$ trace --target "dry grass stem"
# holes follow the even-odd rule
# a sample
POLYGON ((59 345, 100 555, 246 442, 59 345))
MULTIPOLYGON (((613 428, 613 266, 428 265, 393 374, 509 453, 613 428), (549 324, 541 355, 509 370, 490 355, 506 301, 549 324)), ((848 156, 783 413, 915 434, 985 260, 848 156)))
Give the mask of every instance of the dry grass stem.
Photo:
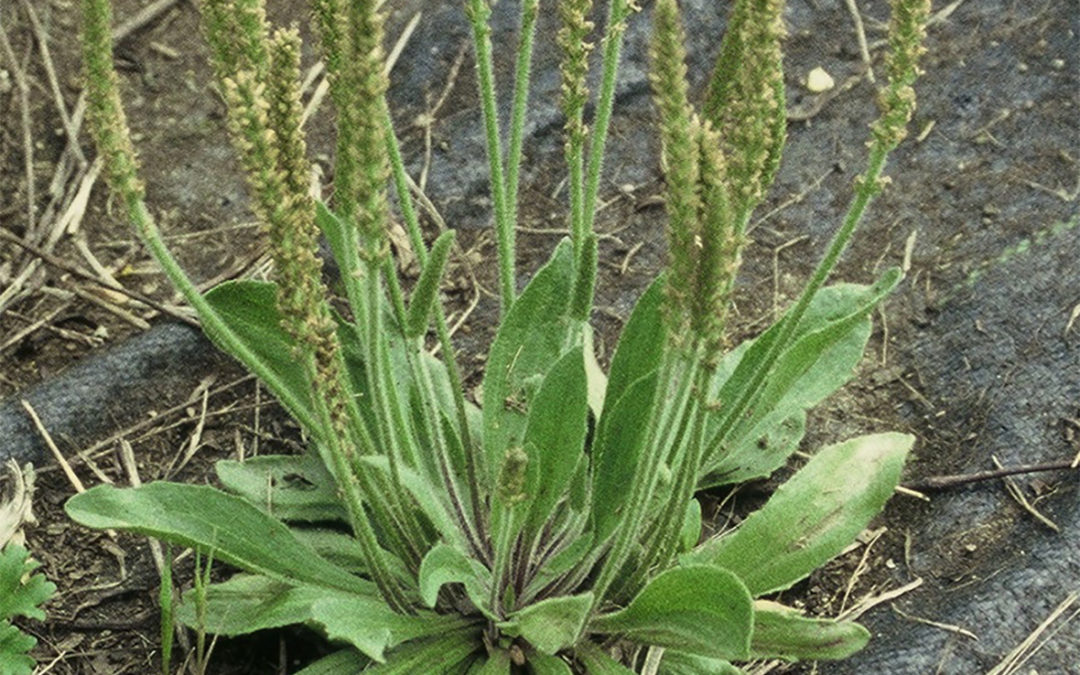
POLYGON ((9 38, 5 23, 0 14, 0 53, 8 63, 17 89, 23 138, 23 156, 27 195, 27 220, 26 227, 28 239, 38 240, 36 217, 36 183, 34 173, 34 146, 29 99, 30 89, 25 72, 20 65, 9 38))
POLYGON ((73 470, 71 466, 58 448, 33 407, 27 400, 22 399, 21 404, 30 417, 35 427, 59 464, 68 480, 77 493, 85 492, 85 487, 73 470))
POLYGON ((917 490, 906 487, 902 485, 898 485, 895 489, 895 493, 914 498, 927 502, 931 502, 931 498, 927 495, 917 490))
POLYGON ((22 5, 30 20, 32 30, 37 42, 42 62, 53 98, 72 152, 81 168, 85 168, 87 161, 79 145, 78 130, 67 110, 67 106, 62 93, 48 44, 48 36, 41 23, 32 3, 27 0, 21 0, 22 5))
POLYGON ((868 595, 861 599, 851 607, 844 612, 840 613, 836 618, 837 621, 851 620, 852 621, 856 620, 866 612, 876 606, 883 603, 888 602, 904 595, 912 591, 921 586, 925 581, 921 578, 917 578, 901 587, 872 596, 868 595))
POLYGON ((414 187, 410 176, 410 188, 422 195, 426 187, 431 163, 433 143, 432 129, 439 111, 445 103, 457 82, 461 67, 468 52, 468 44, 463 44, 455 57, 447 76, 446 82, 435 103, 424 113, 418 116, 414 121, 414 125, 424 128, 424 156, 419 176, 418 187, 414 187))
MULTIPOLYGON (((96 283, 120 293, 161 313, 198 328, 199 322, 192 317, 136 291, 129 290, 121 285, 113 286, 96 275, 69 264, 60 258, 40 248, 27 244, 5 230, 0 229, 0 238, 23 248, 49 265, 82 279, 96 283)), ((0 346, 0 352, 15 341, 13 337, 0 346)))
POLYGON ((961 635, 977 641, 979 636, 968 630, 956 625, 939 622, 909 614, 900 609, 894 602, 890 606, 892 610, 904 619, 936 628, 961 635))
POLYGON ((209 395, 209 391, 208 382, 200 383, 200 387, 203 387, 200 411, 198 420, 189 440, 187 448, 180 463, 174 467, 177 458, 175 458, 166 471, 163 478, 170 478, 184 468, 202 445, 202 436, 207 416, 207 411, 209 395))
POLYGON ((803 189, 783 201, 750 223, 747 228, 747 234, 751 233, 758 227, 767 222, 781 212, 793 205, 801 203, 808 196, 818 189, 825 180, 836 171, 835 167, 830 167, 815 179, 803 189))
MULTIPOLYGON (((1057 533, 1060 533, 1060 527, 1055 523, 1035 508, 1035 507, 1027 498, 1023 491, 1012 478, 1006 477, 1003 480, 1009 493, 1022 508, 1027 511, 1039 521, 1057 533)), ((991 455, 992 461, 999 470, 1003 470, 1004 468, 995 456, 991 455)))
POLYGON ((115 42, 120 42, 153 22, 180 3, 181 0, 155 0, 141 9, 129 18, 112 30, 112 37, 115 42))
POLYGON ((865 543, 865 547, 858 563, 849 578, 844 590, 840 607, 841 614, 847 606, 851 594, 860 577, 869 569, 868 560, 874 545, 883 535, 888 529, 883 527, 872 533, 871 538, 865 543))
POLYGON ((126 310, 102 296, 70 283, 70 288, 75 295, 84 300, 114 315, 125 322, 140 330, 149 330, 151 326, 150 323, 126 310))
POLYGON ((868 81, 875 84, 876 80, 872 66, 872 62, 866 36, 863 22, 860 11, 855 0, 845 0, 846 5, 848 10, 851 15, 858 43, 860 55, 866 69, 866 74, 868 81))
POLYGON ((12 334, 4 341, 0 345, 0 355, 9 348, 22 342, 22 340, 48 324, 58 315, 69 308, 71 302, 67 302, 59 305, 38 318, 31 323, 26 327, 12 334))
POLYGON ((1080 613, 1080 608, 1072 612, 1059 626, 1036 645, 1036 640, 1074 604, 1080 599, 1080 591, 1074 590, 1055 608, 1039 626, 1011 651, 1006 656, 1000 663, 987 673, 987 675, 1012 675, 1018 672, 1024 663, 1048 643, 1054 636, 1080 613))

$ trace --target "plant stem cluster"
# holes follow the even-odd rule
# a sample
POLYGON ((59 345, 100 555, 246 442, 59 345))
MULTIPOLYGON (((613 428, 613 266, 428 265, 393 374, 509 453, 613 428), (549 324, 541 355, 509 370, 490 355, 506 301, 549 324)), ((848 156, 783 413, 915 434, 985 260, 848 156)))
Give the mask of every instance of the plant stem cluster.
POLYGON ((901 138, 914 106, 912 88, 927 12, 920 0, 895 0, 890 76, 864 179, 838 234, 798 301, 780 321, 751 343, 726 352, 725 324, 750 214, 774 179, 785 137, 780 0, 737 0, 700 113, 690 103, 683 30, 676 0, 657 0, 652 10, 651 73, 662 151, 670 253, 667 271, 643 296, 625 328, 607 375, 595 365, 589 323, 597 271, 596 206, 623 34, 638 7, 628 0, 611 0, 600 43, 600 78, 591 125, 586 123, 591 1, 559 0, 558 13, 570 235, 519 295, 515 267, 519 184, 539 0, 522 0, 508 128, 500 126, 488 0, 464 0, 473 40, 499 258, 500 327, 487 359, 480 405, 467 402, 438 291, 455 237, 448 231, 427 246, 408 188, 409 181, 385 96, 383 21, 374 0, 313 0, 337 119, 333 210, 311 193, 300 102, 300 44, 296 30, 270 30, 261 0, 203 0, 202 9, 218 81, 229 109, 229 127, 270 241, 278 282, 234 282, 200 295, 169 253, 147 211, 111 62, 108 0, 84 0, 86 74, 94 132, 113 186, 155 257, 198 312, 207 334, 256 373, 309 434, 310 453, 219 464, 219 478, 230 494, 205 487, 155 484, 128 491, 99 488, 69 502, 69 513, 90 526, 133 529, 198 548, 249 573, 198 589, 192 623, 238 634, 275 621, 313 625, 349 648, 332 656, 335 672, 359 672, 371 659, 394 673, 425 672, 432 662, 504 673, 526 661, 539 672, 627 673, 602 643, 654 648, 646 660, 654 666, 665 653, 692 672, 732 672, 731 661, 762 657, 840 658, 860 648, 869 635, 855 623, 818 621, 756 598, 788 587, 840 552, 886 502, 912 441, 895 433, 868 436, 826 448, 738 530, 702 544, 696 489, 768 476, 792 455, 804 430, 806 409, 847 381, 869 337, 869 314, 900 279, 892 270, 873 286, 823 287, 877 189, 887 155, 901 138), (410 295, 404 292, 389 254, 387 184, 390 179, 422 271, 410 295), (321 233, 339 264, 349 313, 332 312, 316 251, 321 233), (230 522, 207 528, 209 509, 232 510, 230 522), (440 361, 424 348, 431 326, 443 352, 440 361), (230 618, 238 602, 247 620, 230 618), (287 485, 297 475, 309 488, 287 485))

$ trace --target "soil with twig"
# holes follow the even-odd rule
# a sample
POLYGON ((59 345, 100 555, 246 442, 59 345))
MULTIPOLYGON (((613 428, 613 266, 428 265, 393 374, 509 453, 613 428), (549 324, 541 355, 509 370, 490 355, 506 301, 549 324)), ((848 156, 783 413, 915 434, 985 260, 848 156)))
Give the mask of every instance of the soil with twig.
MULTIPOLYGON (((994 469, 993 455, 1007 465, 1062 461, 1080 453, 1080 296, 1076 295, 1078 155, 1080 151, 1079 3, 943 2, 932 28, 913 134, 890 162, 893 184, 872 210, 836 277, 865 284, 890 265, 904 265, 908 279, 878 317, 875 335, 856 379, 813 414, 804 451, 859 433, 900 429, 920 437, 906 478, 994 469)), ((1015 501, 999 480, 932 495, 930 502, 901 494, 849 552, 782 596, 816 615, 859 617, 876 635, 866 651, 847 664, 818 664, 817 673, 985 672, 1000 664, 1066 674, 1080 661, 1080 628, 1064 601, 1080 584, 1076 474, 1058 472, 1014 478, 1016 490, 1058 533, 1015 501), (1040 641, 1005 660, 1031 634, 1040 641)), ((13 395, 165 319, 178 300, 107 199, 81 119, 76 2, 10 1, 0 8, 0 174, 0 351, 0 399, 13 395)), ((837 224, 863 159, 863 143, 874 112, 866 62, 880 69, 886 2, 792 1, 787 13, 790 144, 770 201, 759 209, 738 290, 735 339, 755 335, 796 292, 837 224), (801 83, 819 65, 836 80, 833 90, 811 94, 801 83), (859 11, 866 56, 850 12, 859 11)), ((268 273, 210 74, 193 2, 117 0, 117 62, 152 208, 185 267, 199 283, 268 273)), ((497 311, 487 199, 477 165, 472 63, 456 2, 391 2, 390 40, 424 10, 392 73, 394 112, 412 171, 460 242, 445 293, 471 388, 477 384, 497 311)), ((233 364, 213 359, 186 374, 163 369, 114 406, 80 411, 90 438, 53 438, 82 483, 169 479, 211 483, 217 458, 296 450, 300 435, 278 406, 233 364), (122 439, 134 448, 134 471, 122 462, 122 439)), ((44 623, 22 623, 39 638, 39 662, 51 673, 145 673, 159 670, 158 571, 145 538, 83 530, 66 520, 61 507, 75 488, 51 460, 41 473, 29 546, 60 590, 44 623)), ((603 364, 635 299, 664 262, 663 210, 642 53, 631 46, 648 19, 639 15, 631 32, 598 222, 601 267, 595 322, 603 364)), ((520 270, 523 281, 544 259, 565 229, 558 120, 546 117, 530 130, 522 197, 520 270)), ((297 629, 215 643, 209 673, 289 672, 320 653, 319 640, 297 629)), ((727 3, 683 2, 691 32, 691 72, 701 85, 727 3)), ((704 497, 715 530, 767 497, 774 481, 704 497)), ((323 105, 308 122, 310 148, 330 191, 333 118, 323 105)), ((309 39, 305 2, 269 2, 272 21, 298 22, 309 39)), ((497 40, 512 43, 515 3, 496 5, 497 40)), ((550 52, 538 47, 540 99, 553 96, 550 52)), ((175 551, 177 584, 190 584, 190 558, 175 551)), ((757 673, 810 669, 769 663, 750 668, 757 673)), ((318 62, 311 39, 305 43, 304 68, 318 62)), ((433 236, 441 221, 425 214, 433 236)))

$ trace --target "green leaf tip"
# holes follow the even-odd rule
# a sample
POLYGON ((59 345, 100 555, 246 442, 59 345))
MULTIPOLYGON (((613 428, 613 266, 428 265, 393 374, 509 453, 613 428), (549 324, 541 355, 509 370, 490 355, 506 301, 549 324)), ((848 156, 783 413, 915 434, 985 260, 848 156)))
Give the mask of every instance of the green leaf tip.
POLYGON ((751 644, 752 658, 778 658, 790 661, 807 660, 832 660, 845 658, 862 649, 869 642, 870 634, 862 625, 848 621, 838 621, 805 617, 800 611, 771 601, 759 600, 754 603, 754 631, 751 644))
POLYGON ((441 283, 450 248, 455 238, 454 230, 447 230, 436 239, 431 248, 430 256, 419 277, 409 306, 404 333, 409 337, 420 337, 427 331, 429 320, 437 298, 440 283, 441 283))
POLYGON ((736 530, 706 542, 681 559, 686 564, 709 563, 733 570, 756 597, 770 592, 786 589, 841 552, 881 510, 898 483, 903 463, 914 442, 914 436, 898 433, 883 433, 860 437, 822 449, 790 479, 780 487, 762 508, 749 516, 736 530))
POLYGON ((753 622, 752 602, 747 588, 733 572, 711 565, 691 565, 671 569, 651 579, 626 608, 613 613, 596 617, 589 624, 589 631, 607 634, 619 634, 634 642, 683 650, 704 656, 725 659, 746 659, 749 653, 753 622))
POLYGON ((587 592, 579 595, 555 597, 544 600, 528 606, 511 616, 512 622, 524 637, 537 649, 546 654, 552 655, 561 650, 573 646, 580 636, 593 603, 593 595, 587 592))

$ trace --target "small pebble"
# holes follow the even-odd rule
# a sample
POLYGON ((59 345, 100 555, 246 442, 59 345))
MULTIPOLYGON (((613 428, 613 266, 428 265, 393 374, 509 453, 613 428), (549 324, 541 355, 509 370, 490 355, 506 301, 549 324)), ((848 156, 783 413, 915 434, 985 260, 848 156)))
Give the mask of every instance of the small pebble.
POLYGON ((823 68, 819 66, 809 72, 806 79, 806 86, 807 90, 813 93, 821 93, 830 90, 835 87, 835 82, 832 76, 823 68))

